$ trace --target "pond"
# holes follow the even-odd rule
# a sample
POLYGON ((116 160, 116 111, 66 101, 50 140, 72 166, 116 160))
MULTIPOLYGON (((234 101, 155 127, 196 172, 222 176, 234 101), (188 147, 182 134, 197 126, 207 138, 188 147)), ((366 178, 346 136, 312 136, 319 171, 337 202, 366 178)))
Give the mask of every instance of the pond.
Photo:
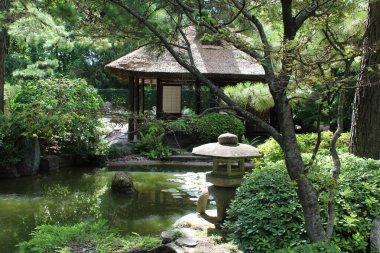
POLYGON ((141 235, 149 235, 156 236, 173 224, 176 219, 195 210, 195 203, 196 197, 204 186, 204 176, 205 168, 178 168, 169 166, 165 167, 95 168, 70 168, 52 174, 40 175, 36 177, 0 181, 0 252, 15 252, 17 243, 30 238, 30 234, 37 225, 46 223, 55 224, 73 224, 89 219, 106 219, 112 227, 117 228, 121 234, 137 233, 141 235), (110 192, 110 183, 115 171, 124 171, 130 174, 134 181, 137 192, 131 195, 123 195, 110 192))

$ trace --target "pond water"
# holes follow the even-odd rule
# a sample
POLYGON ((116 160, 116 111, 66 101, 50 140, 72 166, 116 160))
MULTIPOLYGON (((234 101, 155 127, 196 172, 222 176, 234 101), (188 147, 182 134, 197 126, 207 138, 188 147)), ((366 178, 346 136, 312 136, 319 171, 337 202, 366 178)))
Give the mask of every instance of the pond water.
POLYGON ((201 189, 204 179, 205 168, 145 167, 135 167, 133 168, 70 168, 51 174, 28 178, 22 178, 14 180, 0 180, 0 252, 15 252, 17 243, 30 238, 30 234, 37 225, 46 223, 55 224, 73 224, 89 219, 107 219, 111 226, 117 228, 121 234, 137 233, 141 235, 158 235, 180 217, 195 210, 194 199, 201 189), (110 183, 115 170, 128 172, 132 176, 137 192, 131 195, 123 195, 110 192, 110 183))

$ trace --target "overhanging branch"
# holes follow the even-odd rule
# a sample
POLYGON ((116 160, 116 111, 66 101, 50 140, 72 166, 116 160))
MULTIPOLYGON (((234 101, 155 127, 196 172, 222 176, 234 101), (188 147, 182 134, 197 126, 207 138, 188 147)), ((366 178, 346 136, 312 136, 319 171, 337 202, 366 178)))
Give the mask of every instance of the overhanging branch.
POLYGON ((254 122, 259 126, 266 130, 276 141, 282 144, 282 135, 273 127, 261 119, 257 116, 247 111, 240 107, 229 97, 221 90, 203 75, 197 68, 186 63, 174 49, 163 35, 148 21, 137 12, 126 4, 124 4, 117 0, 110 0, 110 2, 118 6, 129 13, 148 28, 161 42, 168 51, 179 64, 186 69, 191 73, 200 81, 205 84, 223 100, 227 105, 232 107, 236 107, 237 112, 242 116, 248 120, 254 122))

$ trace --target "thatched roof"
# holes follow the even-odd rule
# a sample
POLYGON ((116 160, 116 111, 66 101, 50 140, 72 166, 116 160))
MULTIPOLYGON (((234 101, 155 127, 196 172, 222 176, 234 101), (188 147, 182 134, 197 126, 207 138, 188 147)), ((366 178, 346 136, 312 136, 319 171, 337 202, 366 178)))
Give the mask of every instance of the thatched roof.
MULTIPOLYGON (((185 31, 190 43, 195 63, 199 70, 209 78, 214 78, 226 80, 261 80, 264 74, 263 68, 256 60, 234 47, 225 45, 221 46, 211 45, 203 45, 196 37, 196 33, 195 28, 189 27, 185 31)), ((137 76, 149 78, 170 78, 193 79, 191 74, 185 69, 177 63, 170 53, 166 50, 162 52, 151 50, 146 47, 142 47, 108 64, 105 68, 111 73, 123 79, 129 76, 137 76)))

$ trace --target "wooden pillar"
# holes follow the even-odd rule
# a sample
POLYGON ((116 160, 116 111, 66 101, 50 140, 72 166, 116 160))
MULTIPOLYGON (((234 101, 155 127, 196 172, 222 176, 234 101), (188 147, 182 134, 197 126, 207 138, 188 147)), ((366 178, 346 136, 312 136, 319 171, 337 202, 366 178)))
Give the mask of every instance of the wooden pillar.
POLYGON ((134 112, 136 115, 139 111, 139 78, 137 77, 135 77, 134 84, 134 112))
POLYGON ((145 81, 143 78, 140 86, 139 96, 140 94, 139 99, 139 112, 140 114, 144 114, 144 93, 145 81))
MULTIPOLYGON (((139 113, 139 77, 137 76, 135 77, 134 86, 134 113, 135 117, 134 120, 134 130, 136 131, 138 128, 138 122, 137 118, 139 113)), ((136 134, 135 135, 136 137, 136 134)))
POLYGON ((199 115, 201 112, 201 88, 200 81, 198 80, 196 80, 195 85, 195 94, 196 104, 195 113, 199 115))
POLYGON ((159 118, 161 117, 163 107, 162 109, 162 107, 163 89, 161 84, 161 80, 159 79, 157 79, 157 91, 156 108, 156 117, 159 118))
MULTIPOLYGON (((128 108, 129 112, 133 114, 135 105, 134 104, 134 98, 135 90, 134 92, 135 84, 135 77, 131 76, 129 77, 128 90, 128 95, 129 99, 128 104, 128 108)), ((129 117, 128 122, 128 141, 133 141, 134 137, 135 126, 134 123, 134 115, 131 116, 133 117, 129 117)))

